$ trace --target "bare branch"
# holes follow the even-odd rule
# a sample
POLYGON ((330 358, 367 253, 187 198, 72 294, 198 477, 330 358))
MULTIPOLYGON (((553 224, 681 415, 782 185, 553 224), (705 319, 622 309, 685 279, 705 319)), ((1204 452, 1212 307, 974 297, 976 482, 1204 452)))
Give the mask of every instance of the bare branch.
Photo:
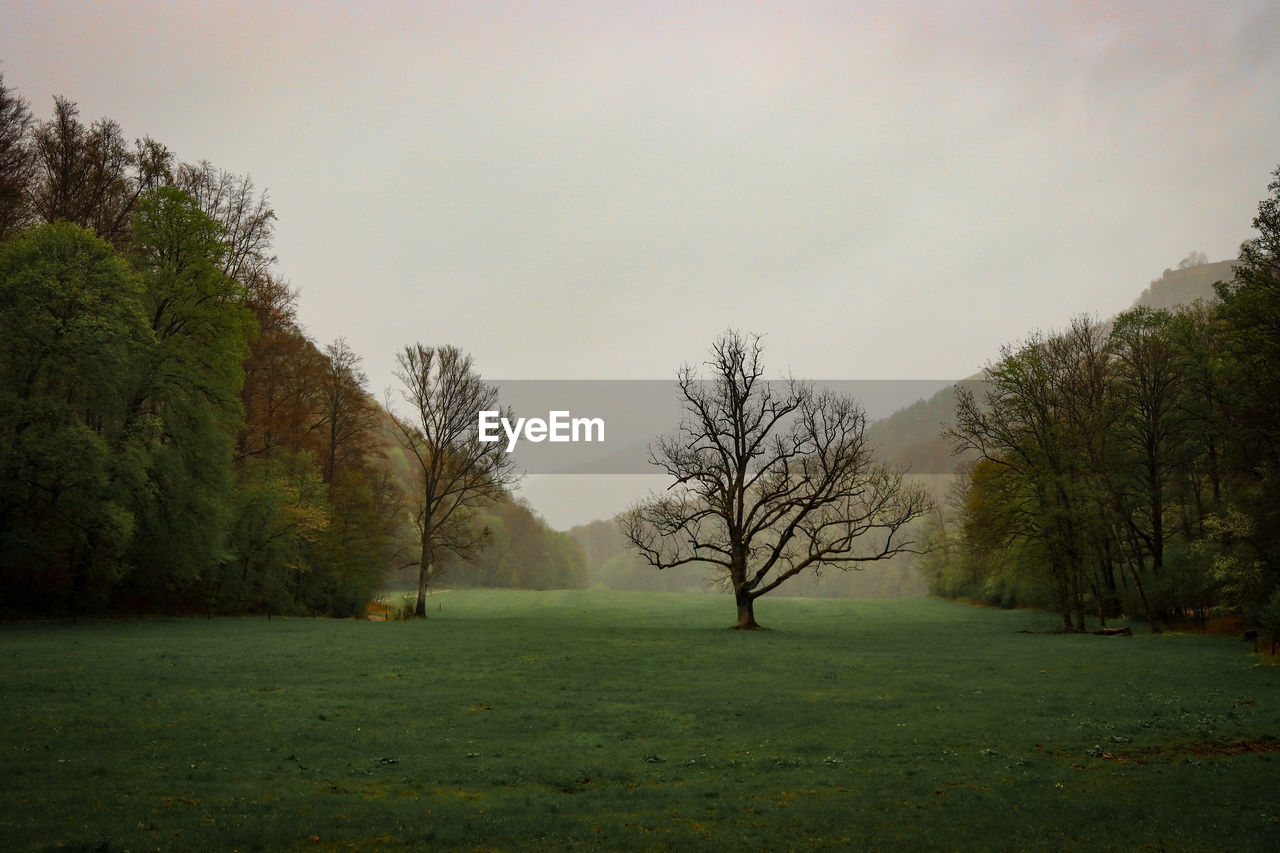
POLYGON ((514 464, 501 443, 479 441, 478 412, 494 409, 511 418, 511 410, 499 407, 497 389, 484 383, 474 371, 472 358, 454 346, 431 347, 415 344, 404 348, 397 356, 399 367, 395 374, 402 384, 401 399, 410 409, 405 417, 391 412, 395 437, 418 466, 420 495, 417 517, 421 548, 417 615, 425 616, 426 584, 435 572, 437 554, 447 551, 463 556, 482 545, 487 535, 476 539, 468 523, 475 508, 485 499, 497 498, 517 479, 514 464))
POLYGON ((866 414, 855 401, 814 390, 811 384, 792 379, 765 382, 759 337, 729 331, 711 347, 710 378, 704 381, 687 365, 679 371, 678 386, 684 401, 684 415, 675 433, 658 439, 650 446, 650 461, 675 479, 671 490, 638 503, 621 519, 622 531, 645 560, 660 570, 694 562, 716 566, 737 597, 740 627, 755 627, 752 602, 800 572, 831 566, 847 570, 912 549, 907 526, 932 508, 924 490, 906 485, 901 472, 875 464, 864 439, 866 414))

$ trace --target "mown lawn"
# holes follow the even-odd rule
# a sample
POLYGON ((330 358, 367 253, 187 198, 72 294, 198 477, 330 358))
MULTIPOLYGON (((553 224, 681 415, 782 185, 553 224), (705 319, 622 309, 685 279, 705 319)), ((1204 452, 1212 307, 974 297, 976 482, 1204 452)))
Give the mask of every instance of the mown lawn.
POLYGON ((789 849, 1274 850, 1280 833, 1280 668, 1262 667, 1239 640, 1179 635, 1112 637, 1053 635, 1054 617, 933 601, 763 600, 756 615, 771 630, 747 633, 724 630, 735 615, 727 597, 589 592, 464 592, 437 593, 427 621, 382 623, 320 620, 198 619, 0 625, 0 847, 17 850, 290 850, 789 849))

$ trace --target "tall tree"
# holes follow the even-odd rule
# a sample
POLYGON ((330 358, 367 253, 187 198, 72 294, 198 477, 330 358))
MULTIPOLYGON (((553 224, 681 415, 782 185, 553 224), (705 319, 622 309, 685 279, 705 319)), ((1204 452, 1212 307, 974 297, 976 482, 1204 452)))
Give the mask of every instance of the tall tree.
POLYGON ((290 452, 317 451, 316 436, 321 424, 320 377, 326 368, 324 358, 300 328, 296 316, 296 289, 275 275, 263 274, 247 284, 247 303, 257 323, 258 334, 252 343, 249 358, 244 362, 245 380, 241 395, 245 411, 245 428, 237 436, 236 460, 262 458, 282 449, 290 452))
POLYGON ((1056 392, 1060 399, 1061 429, 1057 436, 1064 446, 1067 465, 1063 490, 1067 496, 1058 519, 1061 542, 1073 541, 1068 551, 1078 553, 1079 567, 1073 592, 1079 627, 1084 628, 1083 614, 1087 592, 1091 592, 1102 625, 1115 597, 1116 583, 1112 565, 1112 521, 1109 512, 1106 471, 1111 451, 1112 428, 1117 412, 1111 380, 1111 361, 1105 329, 1095 317, 1083 315, 1075 317, 1064 331, 1049 338, 1050 357, 1059 377, 1056 392))
POLYGON ((64 222, 38 227, 0 244, 0 602, 26 609, 35 602, 80 608, 89 589, 116 581, 123 570, 122 558, 135 527, 135 509, 114 484, 122 477, 137 476, 141 464, 136 455, 118 451, 125 423, 128 382, 135 353, 151 344, 151 332, 141 308, 142 283, 108 244, 81 228, 64 222))
POLYGON ((155 341, 138 360, 128 405, 133 423, 150 426, 131 447, 151 457, 147 480, 132 484, 140 509, 140 534, 133 543, 141 584, 162 583, 164 588, 180 591, 216 568, 231 517, 231 440, 241 421, 239 394, 253 323, 244 288, 221 272, 224 251, 220 225, 201 212, 189 195, 173 187, 162 187, 142 197, 134 220, 132 258, 144 284, 143 304, 155 341))
POLYGON ((4 74, 0 71, 0 240, 22 225, 27 220, 27 195, 32 174, 33 158, 28 131, 33 121, 28 103, 15 92, 4 85, 4 74))
POLYGON ((1230 475, 1236 484, 1233 501, 1250 519, 1245 537, 1254 552, 1249 577, 1234 585, 1240 589, 1240 602, 1248 612, 1260 607, 1280 584, 1280 167, 1276 169, 1252 224, 1259 236, 1243 242, 1232 281, 1217 285, 1223 329, 1224 367, 1223 411, 1231 428, 1229 434, 1230 475))
POLYGON ((1186 415, 1180 405, 1186 378, 1171 331, 1172 314, 1139 307, 1118 316, 1108 344, 1115 357, 1113 384, 1117 392, 1120 414, 1115 426, 1116 452, 1106 470, 1117 498, 1120 517, 1144 544, 1155 575, 1163 574, 1165 545, 1171 534, 1166 523, 1168 493, 1175 468, 1180 461, 1186 415))
POLYGON ((650 496, 621 517, 624 534, 650 564, 660 570, 693 563, 710 565, 734 592, 738 613, 736 628, 755 629, 754 601, 800 573, 830 567, 849 569, 912 549, 908 523, 930 511, 930 500, 921 488, 907 484, 901 471, 876 464, 864 436, 866 418, 861 406, 849 399, 815 391, 810 384, 788 379, 778 388, 765 380, 759 337, 728 331, 712 345, 711 380, 703 382, 695 366, 685 365, 678 374, 685 415, 676 433, 659 439, 650 449, 650 461, 676 480, 671 494, 650 496))
POLYGON ((135 206, 143 194, 169 182, 172 156, 162 145, 148 138, 136 141, 132 148, 128 145, 118 124, 110 119, 100 119, 87 126, 80 121, 78 105, 62 97, 55 97, 54 114, 49 120, 39 123, 34 134, 35 175, 30 192, 30 201, 35 215, 47 222, 64 219, 94 231, 119 249, 125 249, 129 243, 129 229, 135 206))
POLYGON ((222 264, 223 273, 247 286, 265 276, 276 258, 271 254, 271 243, 274 233, 275 215, 265 193, 255 195, 253 179, 215 168, 211 163, 203 160, 196 164, 181 164, 174 175, 174 184, 192 197, 200 210, 223 226, 222 239, 226 246, 222 264))
POLYGON ((1093 380, 1080 375, 1082 364, 1091 364, 1097 328, 1082 320, 1077 331, 1068 337, 1036 333, 1020 345, 1002 347, 1000 359, 984 368, 984 399, 978 400, 972 388, 956 386, 956 424, 945 431, 957 453, 971 451, 991 464, 1007 469, 1020 487, 1003 487, 1002 492, 1015 497, 1021 521, 1016 528, 1022 536, 1039 540, 1048 561, 1055 605, 1060 610, 1066 630, 1084 630, 1085 530, 1089 522, 1086 481, 1093 438, 1086 434, 1093 380))
POLYGON ((480 442, 477 413, 486 410, 499 410, 497 389, 484 383, 474 370, 472 357, 453 346, 427 347, 416 343, 399 352, 397 376, 403 386, 401 397, 410 409, 406 416, 392 415, 396 437, 416 465, 418 475, 416 520, 419 532, 418 595, 414 614, 425 618, 427 587, 438 567, 438 558, 447 551, 462 557, 482 546, 488 532, 469 523, 475 510, 485 498, 497 498, 515 478, 514 465, 501 442, 480 442))
POLYGON ((375 437, 379 422, 379 412, 367 392, 367 378, 361 367, 361 359, 341 337, 325 347, 325 362, 319 377, 320 461, 325 482, 333 484, 343 471, 364 466, 375 451, 375 437))
POLYGON ((1203 537, 1206 515, 1219 511, 1223 496, 1221 463, 1224 433, 1228 431, 1223 419, 1222 399, 1223 391, 1222 367, 1224 362, 1222 334, 1216 304, 1198 300, 1190 305, 1182 306, 1171 318, 1169 333, 1174 345, 1180 379, 1178 386, 1181 393, 1175 404, 1183 431, 1183 450, 1178 459, 1179 476, 1178 491, 1188 514, 1183 525, 1185 538, 1189 541, 1203 537))

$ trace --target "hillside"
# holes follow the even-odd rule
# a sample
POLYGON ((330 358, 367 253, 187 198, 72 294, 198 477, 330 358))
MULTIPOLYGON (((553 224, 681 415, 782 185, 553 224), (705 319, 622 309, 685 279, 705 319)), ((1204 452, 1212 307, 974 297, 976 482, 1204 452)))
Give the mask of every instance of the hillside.
MULTIPOLYGON (((954 471, 955 461, 950 452, 950 445, 939 434, 942 424, 950 423, 953 415, 955 396, 954 386, 942 390, 870 425, 866 434, 878 446, 882 460, 907 467, 915 474, 946 475, 954 471)), ((1159 310, 1214 297, 1213 284, 1218 281, 1231 279, 1235 261, 1221 261, 1210 263, 1201 263, 1177 269, 1166 269, 1160 278, 1152 281, 1133 304, 1159 310)), ((980 372, 961 381, 981 386, 980 372)))
POLYGON ((1215 282, 1229 280, 1233 274, 1236 261, 1222 261, 1210 263, 1199 263, 1175 269, 1166 269, 1160 278, 1152 281, 1146 290, 1135 300, 1134 305, 1158 309, 1165 309, 1192 303, 1198 299, 1212 299, 1214 295, 1213 286, 1215 282))

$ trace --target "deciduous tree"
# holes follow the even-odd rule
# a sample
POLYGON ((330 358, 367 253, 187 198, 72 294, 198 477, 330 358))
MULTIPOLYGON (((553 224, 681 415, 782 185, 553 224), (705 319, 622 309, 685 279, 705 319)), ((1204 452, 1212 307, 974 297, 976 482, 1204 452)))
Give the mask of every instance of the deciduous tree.
POLYGON ((344 470, 363 466, 375 452, 375 435, 379 422, 379 412, 367 392, 367 378, 361 366, 361 359, 346 343, 345 339, 340 338, 325 347, 325 363, 319 375, 320 461, 324 480, 332 485, 344 470))
POLYGON ((1248 612, 1262 605, 1280 585, 1280 166, 1252 223, 1259 235, 1242 243, 1233 280, 1218 285, 1224 336, 1224 409, 1230 428, 1228 435, 1230 474, 1235 484, 1234 501, 1251 519, 1249 541, 1259 568, 1257 580, 1243 585, 1242 604, 1248 612))
POLYGON ((405 347, 398 355, 397 377, 402 383, 401 399, 410 407, 406 415, 393 414, 395 435, 414 463, 418 474, 416 520, 419 532, 418 595, 414 614, 424 618, 428 585, 438 567, 437 557, 447 551, 464 556, 482 545, 488 532, 469 523, 475 509, 486 498, 497 498, 514 479, 514 467, 501 442, 483 442, 479 440, 478 413, 483 410, 499 410, 497 389, 484 383, 474 369, 472 357, 453 346, 429 347, 418 344, 405 347))
POLYGON ((37 126, 34 135, 35 174, 30 191, 30 202, 35 216, 47 222, 63 219, 92 230, 121 250, 128 247, 130 236, 129 229, 135 206, 143 194, 168 182, 173 157, 162 145, 148 138, 137 140, 131 149, 118 124, 110 119, 100 119, 87 126, 80 121, 77 104, 61 97, 56 97, 53 117, 37 126))
POLYGON ((205 159, 195 164, 182 164, 175 171, 174 184, 189 194, 203 212, 223 226, 222 239, 227 248, 223 255, 222 268, 226 275, 247 285, 267 274, 276 257, 270 253, 276 218, 265 193, 255 194, 252 178, 218 169, 205 159))
POLYGON ((776 385, 765 380, 759 337, 728 331, 713 345, 709 380, 703 381, 694 365, 683 366, 678 376, 685 414, 676 433, 659 439, 650 449, 650 461, 676 480, 670 492, 638 503, 621 518, 624 534, 650 564, 660 570, 693 563, 710 566, 734 593, 738 611, 737 629, 759 628, 754 615, 754 601, 801 573, 831 567, 849 569, 913 549, 907 525, 928 512, 932 504, 922 488, 908 484, 902 471, 877 464, 864 437, 866 414, 854 400, 815 390, 810 384, 790 379, 776 385))
POLYGON ((1035 334, 1020 345, 1003 347, 1000 359, 984 368, 985 392, 981 401, 969 387, 957 386, 956 423, 945 432, 953 440, 956 453, 972 451, 989 463, 1009 470, 1018 485, 1004 485, 1001 490, 1012 497, 1020 522, 1014 528, 1021 536, 1038 539, 1048 560, 1055 601, 1067 630, 1084 629, 1085 531, 1088 521, 1085 487, 1092 440, 1077 417, 1088 413, 1089 383, 1076 376, 1084 356, 1091 353, 1095 326, 1089 324, 1071 337, 1035 334))
POLYGON ((130 448, 149 456, 148 477, 132 485, 139 507, 140 535, 135 537, 133 553, 142 585, 163 577, 163 589, 182 589, 216 568, 231 517, 231 438, 241 424, 240 390, 252 323, 244 289, 222 272, 221 226, 199 210, 189 195, 173 187, 162 187, 142 197, 134 221, 132 259, 144 282, 143 305, 155 342, 137 355, 127 415, 134 424, 150 424, 147 430, 138 432, 130 448))
POLYGON ((33 158, 28 131, 32 123, 32 117, 27 102, 14 91, 4 85, 3 73, 0 71, 0 240, 16 229, 27 219, 27 195, 32 174, 33 158))
POLYGON ((110 246, 82 228, 63 222, 40 226, 0 244, 0 601, 26 609, 35 603, 79 609, 90 584, 117 580, 122 570, 121 560, 135 528, 135 509, 116 485, 121 478, 138 477, 145 463, 134 454, 120 452, 134 354, 152 343, 151 331, 141 308, 142 283, 110 246))

